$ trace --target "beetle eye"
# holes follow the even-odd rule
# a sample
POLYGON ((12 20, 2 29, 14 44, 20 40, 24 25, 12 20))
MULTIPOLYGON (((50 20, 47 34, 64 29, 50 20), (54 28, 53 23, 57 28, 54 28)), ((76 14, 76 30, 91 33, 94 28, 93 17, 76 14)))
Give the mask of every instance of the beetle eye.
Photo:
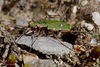
POLYGON ((33 26, 33 28, 37 28, 37 26, 33 26))
POLYGON ((61 28, 63 25, 64 24, 60 24, 61 28))

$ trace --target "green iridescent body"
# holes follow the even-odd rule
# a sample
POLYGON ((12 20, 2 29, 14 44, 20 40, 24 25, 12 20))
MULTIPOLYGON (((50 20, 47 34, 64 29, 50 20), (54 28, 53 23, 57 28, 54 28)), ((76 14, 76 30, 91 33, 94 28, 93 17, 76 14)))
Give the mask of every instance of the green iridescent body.
POLYGON ((30 24, 31 28, 33 26, 37 26, 41 28, 44 27, 46 27, 50 30, 56 31, 63 30, 70 30, 70 28, 71 30, 70 25, 69 25, 64 22, 55 20, 44 20, 44 22, 39 21, 41 22, 31 22, 30 24))

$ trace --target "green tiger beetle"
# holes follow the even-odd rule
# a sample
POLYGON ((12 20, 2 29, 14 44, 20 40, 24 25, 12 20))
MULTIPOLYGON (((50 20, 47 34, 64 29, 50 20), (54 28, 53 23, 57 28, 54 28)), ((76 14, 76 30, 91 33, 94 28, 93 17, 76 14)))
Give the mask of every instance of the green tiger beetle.
POLYGON ((42 22, 43 21, 37 22, 30 22, 30 26, 32 27, 37 26, 41 28, 43 27, 47 27, 48 30, 56 31, 63 30, 70 30, 70 28, 71 30, 70 25, 66 24, 65 22, 54 20, 45 20, 42 22))
MULTIPOLYGON (((56 20, 43 20, 45 21, 41 21, 37 22, 31 21, 29 24, 30 27, 37 28, 37 27, 42 28, 47 28, 48 30, 55 31, 68 32, 72 32, 83 33, 87 33, 92 35, 92 33, 79 31, 73 31, 71 30, 71 26, 65 22, 56 20)), ((94 37, 94 36, 93 35, 93 37, 94 37)))
MULTIPOLYGON (((31 21, 29 25, 31 26, 29 27, 32 27, 37 30, 37 28, 39 28, 43 30, 43 28, 47 28, 44 30, 46 34, 48 30, 51 30, 52 33, 62 45, 66 47, 71 50, 73 49, 71 49, 62 43, 61 42, 57 36, 57 35, 52 32, 55 31, 70 31, 71 29, 70 25, 65 23, 65 22, 54 20, 45 20, 42 22, 43 21, 35 22, 31 21)), ((33 42, 31 46, 32 46, 38 37, 37 37, 34 42, 33 42)), ((41 34, 40 33, 40 35, 41 35, 41 34)))
MULTIPOLYGON (((66 24, 66 22, 54 20, 46 20, 37 22, 32 21, 29 23, 30 27, 32 27, 36 29, 38 28, 42 29, 40 28, 47 28, 47 30, 55 31, 68 32, 72 32, 85 33, 91 34, 92 33, 78 31, 71 31, 71 28, 69 24, 66 24)), ((57 39, 57 41, 58 39, 60 43, 64 46, 71 50, 73 49, 71 49, 65 45, 61 43, 61 42, 57 36, 53 33, 53 34, 57 39)), ((31 47, 34 43, 36 40, 35 41, 32 43, 31 47)), ((37 39, 39 37, 35 38, 37 39)), ((46 31, 46 30, 45 29, 45 31, 46 31)))

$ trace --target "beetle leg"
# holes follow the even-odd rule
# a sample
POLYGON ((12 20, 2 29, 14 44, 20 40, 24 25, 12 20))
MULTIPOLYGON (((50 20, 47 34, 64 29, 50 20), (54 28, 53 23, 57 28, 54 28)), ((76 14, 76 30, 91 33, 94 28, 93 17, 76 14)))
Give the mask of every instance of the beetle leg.
POLYGON ((72 51, 74 51, 72 49, 68 47, 64 44, 63 44, 56 34, 55 34, 52 32, 54 36, 54 38, 55 36, 57 40, 64 46, 72 51))
POLYGON ((34 19, 31 20, 34 22, 36 22, 36 20, 34 19))
POLYGON ((46 20, 50 20, 49 16, 48 18, 47 16, 46 20))
POLYGON ((31 43, 29 53, 31 51, 32 47, 38 38, 42 36, 42 34, 41 34, 34 39, 36 40, 33 40, 33 36, 31 37, 32 41, 32 45, 31 43))
POLYGON ((40 17, 39 19, 41 21, 42 21, 40 17))

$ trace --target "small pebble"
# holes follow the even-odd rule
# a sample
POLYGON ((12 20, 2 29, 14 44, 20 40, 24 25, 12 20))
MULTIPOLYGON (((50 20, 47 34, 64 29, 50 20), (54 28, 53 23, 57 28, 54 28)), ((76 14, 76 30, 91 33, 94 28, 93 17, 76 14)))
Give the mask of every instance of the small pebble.
POLYGON ((100 0, 95 0, 98 2, 100 2, 100 0))
POLYGON ((94 22, 95 23, 99 26, 100 26, 100 13, 98 12, 93 12, 92 15, 93 16, 92 19, 94 22))
POLYGON ((89 30, 93 30, 94 26, 92 24, 86 23, 83 25, 89 30))
POLYGON ((91 44, 93 44, 97 43, 97 40, 95 39, 91 39, 91 44))
POLYGON ((47 15, 57 15, 57 14, 51 11, 46 12, 49 14, 47 15))
POLYGON ((73 13, 76 13, 77 11, 77 7, 79 6, 75 5, 72 10, 73 13))
POLYGON ((88 2, 89 1, 85 0, 83 1, 82 1, 81 5, 84 6, 88 4, 88 2))
POLYGON ((30 7, 36 8, 38 5, 39 4, 35 3, 30 7))
POLYGON ((92 29, 93 31, 94 26, 92 24, 88 23, 87 24, 84 20, 81 22, 81 26, 83 26, 87 28, 87 29, 91 31, 92 29))
POLYGON ((1 12, 3 4, 4 4, 4 0, 0 0, 0 12, 1 12))
POLYGON ((23 26, 28 26, 28 21, 26 19, 18 17, 17 19, 16 17, 16 25, 23 26))
POLYGON ((100 13, 98 12, 93 12, 92 15, 93 16, 92 19, 97 26, 98 26, 99 30, 99 35, 100 33, 100 13))

